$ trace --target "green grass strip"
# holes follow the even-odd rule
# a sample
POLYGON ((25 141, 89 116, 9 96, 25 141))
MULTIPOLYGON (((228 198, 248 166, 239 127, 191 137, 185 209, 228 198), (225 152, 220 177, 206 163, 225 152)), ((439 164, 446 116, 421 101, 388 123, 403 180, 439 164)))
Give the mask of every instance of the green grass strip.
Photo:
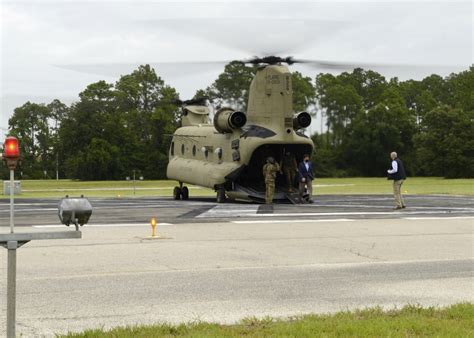
POLYGON ((379 307, 361 310, 340 312, 335 314, 311 315, 290 318, 285 320, 268 318, 259 319, 253 318, 248 318, 235 325, 222 325, 204 322, 176 325, 163 324, 148 326, 137 326, 122 328, 117 328, 107 331, 99 330, 89 330, 79 334, 71 334, 61 337, 85 337, 89 338, 108 337, 229 337, 474 337, 474 303, 461 303, 444 308, 424 307, 410 305, 402 308, 386 311, 379 307))
MULTIPOLYGON (((172 196, 172 191, 177 182, 168 180, 146 181, 138 181, 134 183, 130 181, 101 181, 89 182, 69 180, 25 180, 21 182, 23 192, 17 198, 59 198, 67 195, 72 196, 103 197, 112 198, 139 197, 172 196)), ((315 195, 342 194, 392 194, 392 182, 382 178, 327 178, 317 179, 313 183, 313 191, 315 195)), ((432 177, 414 177, 407 180, 402 187, 403 193, 412 195, 421 194, 474 195, 474 179, 447 179, 432 177)), ((215 196, 215 192, 210 189, 189 185, 190 196, 215 196)), ((8 198, 8 196, 0 195, 0 198, 8 198)))

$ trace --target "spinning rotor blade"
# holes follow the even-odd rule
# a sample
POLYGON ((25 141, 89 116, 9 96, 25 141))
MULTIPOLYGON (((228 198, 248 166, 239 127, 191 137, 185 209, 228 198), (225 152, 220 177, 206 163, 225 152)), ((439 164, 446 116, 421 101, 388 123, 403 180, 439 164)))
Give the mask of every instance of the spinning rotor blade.
MULTIPOLYGON (((289 65, 298 63, 321 70, 349 71, 356 68, 371 69, 382 71, 393 70, 407 71, 426 70, 452 70, 454 65, 402 64, 343 62, 328 60, 312 60, 278 56, 292 54, 299 49, 307 47, 321 39, 327 39, 331 35, 347 28, 350 23, 338 21, 305 19, 271 18, 183 18, 179 19, 164 19, 141 21, 137 23, 157 29, 163 29, 186 36, 201 39, 222 46, 236 50, 243 51, 245 55, 260 55, 242 62, 256 65, 285 63, 289 65)), ((175 78, 193 74, 205 73, 223 68, 231 60, 221 61, 184 61, 148 62, 162 78, 175 78)), ((56 66, 61 68, 79 72, 117 77, 122 74, 127 74, 133 71, 138 65, 146 63, 104 63, 82 64, 64 64, 56 66)))
MULTIPOLYGON (((281 19, 253 18, 186 18, 184 19, 164 19, 138 22, 154 29, 164 28, 169 31, 196 38, 239 51, 245 55, 287 55, 296 51, 319 39, 324 38, 347 26, 347 23, 338 21, 318 20, 281 19)), ((141 64, 149 64, 159 72, 160 76, 167 77, 178 77, 190 73, 197 74, 222 68, 232 60, 224 61, 179 61, 120 63, 60 64, 55 66, 64 69, 85 73, 115 77, 129 73, 135 69, 141 64)))
POLYGON ((377 70, 400 70, 407 71, 421 69, 452 69, 453 66, 430 64, 407 64, 385 63, 344 62, 321 60, 295 59, 291 58, 292 63, 304 64, 312 67, 313 68, 329 70, 339 70, 343 71, 352 70, 357 68, 377 70))
POLYGON ((139 65, 149 64, 152 68, 156 69, 159 76, 164 78, 171 77, 178 77, 185 76, 189 73, 196 74, 209 72, 223 67, 231 61, 195 61, 191 62, 183 61, 171 61, 167 62, 120 63, 110 63, 58 64, 53 66, 67 70, 90 74, 101 75, 112 77, 117 77, 121 75, 128 74, 137 69, 139 65))
POLYGON ((303 19, 275 18, 187 18, 178 19, 162 19, 146 21, 143 23, 156 29, 163 28, 173 32, 180 33, 185 36, 190 36, 251 55, 287 55, 298 51, 319 40, 325 39, 349 26, 348 22, 329 20, 303 19))
POLYGON ((201 97, 200 97, 187 100, 182 100, 178 98, 172 99, 168 101, 160 101, 163 102, 170 103, 178 106, 191 105, 206 105, 206 101, 210 99, 209 97, 205 96, 201 97))

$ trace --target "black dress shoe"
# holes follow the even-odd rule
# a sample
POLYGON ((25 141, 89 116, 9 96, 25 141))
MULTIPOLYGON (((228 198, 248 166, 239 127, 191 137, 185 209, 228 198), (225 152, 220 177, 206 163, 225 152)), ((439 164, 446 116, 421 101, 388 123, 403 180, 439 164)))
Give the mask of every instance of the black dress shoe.
POLYGON ((394 210, 399 210, 403 208, 398 206, 393 209, 394 210))
POLYGON ((402 207, 403 209, 407 207, 405 206, 404 204, 402 207))

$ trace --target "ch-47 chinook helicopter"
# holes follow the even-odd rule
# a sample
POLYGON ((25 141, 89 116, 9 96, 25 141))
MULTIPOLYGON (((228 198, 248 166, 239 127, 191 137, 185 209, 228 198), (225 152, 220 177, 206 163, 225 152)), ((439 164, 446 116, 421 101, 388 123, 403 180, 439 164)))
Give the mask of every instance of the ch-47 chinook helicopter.
MULTIPOLYGON (((292 104, 293 95, 291 74, 287 66, 298 61, 290 57, 284 58, 271 56, 245 61, 259 66, 250 86, 247 112, 235 111, 231 108, 221 108, 215 113, 212 124, 209 120, 209 109, 203 100, 193 100, 182 102, 182 126, 175 131, 172 138, 169 154, 169 163, 167 169, 167 178, 179 181, 179 186, 174 187, 173 198, 187 200, 190 192, 185 183, 211 188, 217 192, 217 202, 222 203, 228 198, 264 202, 265 192, 262 168, 268 156, 273 156, 278 162, 284 151, 289 151, 295 155, 297 161, 301 160, 304 154, 311 154, 314 146, 312 140, 301 131, 311 124, 311 116, 306 112, 294 112, 292 104)), ((277 176, 274 200, 281 201, 292 198, 282 189, 284 178, 277 176)))

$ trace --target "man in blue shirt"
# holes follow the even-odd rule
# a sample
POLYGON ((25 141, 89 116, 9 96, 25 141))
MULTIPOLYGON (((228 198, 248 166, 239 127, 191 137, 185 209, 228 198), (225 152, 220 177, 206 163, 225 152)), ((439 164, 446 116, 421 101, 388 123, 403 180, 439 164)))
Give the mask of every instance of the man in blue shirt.
POLYGON ((313 169, 312 164, 309 159, 309 154, 304 154, 303 161, 299 164, 298 168, 299 176, 299 193, 302 198, 304 193, 305 188, 307 189, 309 201, 311 203, 313 203, 312 196, 312 181, 314 178, 313 173, 313 169))
POLYGON ((401 209, 406 207, 403 198, 401 194, 401 187, 403 183, 406 178, 406 175, 403 163, 398 157, 396 152, 391 152, 390 156, 392 160, 391 165, 391 169, 387 170, 389 180, 393 180, 393 189, 395 201, 396 205, 395 210, 401 209))

